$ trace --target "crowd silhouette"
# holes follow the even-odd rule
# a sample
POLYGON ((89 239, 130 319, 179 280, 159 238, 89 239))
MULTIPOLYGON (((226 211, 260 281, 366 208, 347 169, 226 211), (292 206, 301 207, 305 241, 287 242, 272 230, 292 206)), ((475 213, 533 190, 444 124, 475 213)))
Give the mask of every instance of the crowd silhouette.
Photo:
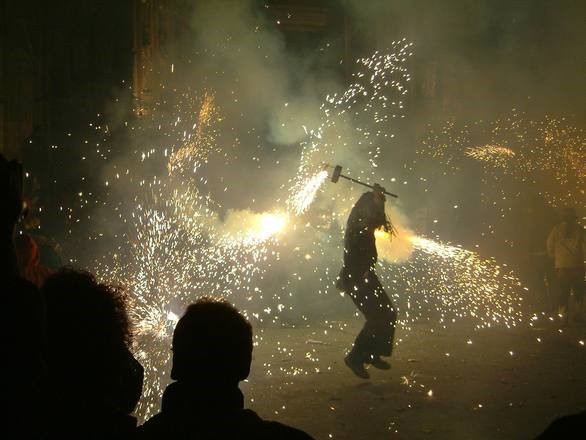
POLYGON ((173 365, 171 377, 174 381, 164 392, 160 413, 138 428, 133 414, 142 392, 144 370, 132 353, 132 332, 124 289, 98 282, 91 273, 67 268, 53 272, 40 264, 38 247, 31 236, 15 233, 23 205, 22 167, 18 162, 8 161, 0 154, 0 275, 2 279, 1 305, 4 317, 0 320, 4 337, 2 370, 4 382, 2 394, 2 438, 45 439, 130 439, 138 438, 233 439, 312 439, 307 433, 279 423, 264 421, 252 410, 244 409, 244 398, 237 385, 249 375, 252 356, 252 328, 249 322, 228 302, 204 298, 189 306, 177 325, 173 337, 173 365))
POLYGON ((51 397, 51 405, 47 407, 46 430, 52 438, 84 438, 90 426, 91 438, 128 438, 134 431, 137 422, 131 415, 141 396, 143 377, 142 367, 130 352, 131 338, 130 322, 126 311, 125 298, 120 290, 97 282, 91 274, 68 269, 64 269, 48 278, 41 290, 46 303, 47 366, 48 372, 47 395, 51 397))
MULTIPOLYGON (((243 315, 228 302, 203 297, 189 306, 177 324, 173 334, 171 383, 163 393, 160 412, 139 427, 133 413, 142 393, 143 369, 132 353, 132 330, 123 289, 98 282, 91 273, 65 268, 53 273, 38 264, 38 250, 28 237, 19 237, 19 246, 26 251, 17 258, 15 234, 22 207, 22 166, 14 161, 8 161, 0 154, 0 261, 3 350, 1 438, 51 439, 312 439, 305 432, 282 424, 261 419, 254 411, 244 408, 244 398, 238 384, 249 376, 253 346, 253 328, 243 315)), ((585 413, 555 421, 539 438, 562 438, 578 426, 583 433, 585 413)))

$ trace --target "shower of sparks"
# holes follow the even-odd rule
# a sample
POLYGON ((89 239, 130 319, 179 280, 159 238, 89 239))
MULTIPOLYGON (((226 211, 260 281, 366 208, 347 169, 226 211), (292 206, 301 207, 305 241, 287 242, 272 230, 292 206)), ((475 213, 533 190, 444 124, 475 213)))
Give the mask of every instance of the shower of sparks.
MULTIPOLYGON (((194 124, 194 134, 179 148, 173 152, 168 162, 168 169, 171 174, 179 168, 189 164, 194 158, 200 161, 205 160, 209 151, 213 149, 214 138, 209 136, 206 130, 214 121, 218 116, 217 110, 214 103, 214 95, 207 91, 204 95, 196 124, 194 124)), ((197 167, 201 164, 196 161, 193 171, 197 171, 197 167)))
POLYGON ((395 136, 388 133, 386 125, 394 119, 403 118, 404 98, 407 93, 406 82, 411 81, 406 66, 406 61, 412 54, 411 50, 412 44, 404 39, 393 43, 390 51, 385 53, 376 52, 370 57, 357 59, 358 71, 352 75, 352 82, 343 93, 328 95, 321 107, 323 119, 320 125, 308 131, 308 139, 304 142, 298 172, 293 180, 288 203, 296 213, 302 213, 307 210, 319 188, 326 180, 323 171, 316 173, 323 163, 336 164, 345 159, 355 170, 359 173, 357 177, 368 183, 373 183, 382 176, 375 173, 383 146, 395 136))
MULTIPOLYGON (((218 123, 222 115, 211 91, 204 92, 199 100, 185 95, 172 110, 160 115, 156 111, 140 123, 156 127, 164 140, 134 149, 134 164, 116 163, 109 167, 108 192, 113 198, 117 189, 126 196, 122 202, 104 202, 102 208, 108 210, 106 225, 111 231, 112 249, 94 266, 100 278, 129 286, 131 315, 135 325, 136 355, 145 368, 144 394, 136 413, 144 419, 156 412, 168 376, 171 334, 183 308, 201 294, 228 297, 256 324, 281 324, 283 315, 295 316, 299 321, 322 319, 328 304, 341 301, 333 287, 343 252, 343 223, 358 193, 347 191, 329 191, 323 186, 329 176, 322 163, 341 163, 347 173, 368 183, 384 182, 384 174, 377 168, 381 153, 392 141, 393 120, 403 118, 403 109, 409 75, 406 66, 412 44, 402 40, 393 44, 390 51, 357 60, 357 71, 345 92, 328 96, 321 107, 322 118, 313 129, 307 129, 307 138, 301 145, 300 167, 290 181, 285 210, 276 209, 263 212, 225 209, 212 193, 204 171, 210 159, 222 158, 228 166, 231 159, 227 146, 220 147, 218 123), (317 303, 314 317, 298 312, 297 305, 308 301, 303 292, 312 292, 311 304, 317 303), (270 277, 271 270, 280 276, 270 277)), ((407 334, 410 324, 439 311, 439 326, 464 317, 473 319, 477 328, 499 325, 514 326, 521 320, 519 292, 523 289, 518 279, 502 266, 471 251, 418 236, 396 224, 399 233, 386 255, 381 251, 380 276, 398 306, 402 326, 407 334)), ((272 361, 264 362, 266 374, 302 375, 326 370, 312 350, 304 357, 310 364, 307 368, 296 365, 276 366, 272 361)), ((347 324, 326 321, 327 328, 343 330, 347 324)), ((276 353, 291 356, 291 351, 279 342, 276 353)), ((151 131, 138 127, 130 127, 136 137, 151 131)), ((83 207, 91 197, 80 192, 79 200, 83 207)), ((79 221, 67 207, 72 223, 79 221)), ((104 233, 99 231, 90 238, 95 241, 104 233)), ((263 341, 261 328, 255 343, 263 341)), ((384 233, 376 238, 389 243, 384 233)))
POLYGON ((402 328, 408 328, 424 317, 435 317, 439 326, 444 327, 456 320, 465 318, 473 322, 476 329, 486 328, 499 325, 509 328, 514 327, 526 319, 522 311, 524 287, 516 275, 509 269, 490 258, 483 258, 476 253, 461 247, 413 234, 411 231, 400 231, 390 244, 391 236, 382 230, 377 230, 375 234, 379 256, 381 260, 379 270, 381 278, 386 280, 390 294, 394 296, 395 303, 399 305, 399 319, 402 328), (410 249, 400 250, 406 246, 410 249), (403 254, 401 258, 396 257, 403 254))
POLYGON ((521 309, 523 305, 521 296, 522 284, 512 271, 500 265, 493 259, 482 259, 476 253, 456 246, 450 245, 418 236, 412 236, 411 240, 415 249, 423 255, 415 255, 414 261, 424 258, 432 278, 439 281, 431 299, 440 313, 440 325, 456 316, 460 318, 473 318, 476 322, 476 329, 500 325, 510 328, 520 324, 524 318, 521 309), (441 282, 448 279, 448 283, 441 282))
POLYGON ((212 93, 207 92, 201 101, 192 101, 168 127, 171 134, 177 133, 177 144, 161 151, 151 150, 138 153, 139 161, 149 166, 161 161, 166 162, 166 172, 150 178, 129 178, 120 183, 136 189, 134 208, 123 222, 130 226, 123 239, 128 241, 128 246, 120 244, 120 253, 100 261, 96 268, 99 277, 127 285, 131 292, 130 308, 135 327, 137 354, 145 368, 145 394, 136 412, 147 418, 155 411, 167 376, 165 372, 170 358, 169 344, 171 335, 178 316, 186 305, 203 293, 227 297, 236 292, 249 300, 263 295, 261 289, 255 285, 255 276, 263 273, 262 263, 270 257, 278 262, 278 251, 269 250, 288 223, 288 214, 276 211, 261 213, 245 211, 230 211, 222 221, 217 214, 218 204, 202 191, 208 182, 198 172, 212 156, 226 154, 218 148, 216 125, 219 115, 212 93), (195 121, 189 121, 189 114, 195 115, 195 121))
POLYGON ((509 148, 496 145, 486 145, 481 147, 470 147, 465 150, 465 154, 480 161, 490 162, 493 166, 500 167, 506 167, 510 158, 515 156, 515 153, 509 148))
POLYGON ((306 181, 298 183, 300 187, 298 191, 294 189, 294 194, 289 201, 291 208, 296 215, 300 215, 306 212, 313 201, 318 190, 328 177, 328 171, 322 170, 313 176, 308 178, 306 181))
MULTIPOLYGON (((435 163, 444 165, 442 172, 455 174, 467 167, 464 159, 468 157, 476 160, 483 165, 483 179, 487 185, 487 192, 510 200, 527 191, 506 192, 502 180, 506 178, 516 183, 516 187, 524 187, 543 194, 547 202, 553 207, 572 206, 584 206, 586 200, 586 136, 583 130, 569 125, 565 120, 559 120, 549 117, 539 120, 528 119, 521 113, 513 111, 510 116, 491 122, 478 122, 468 125, 458 124, 454 121, 448 121, 439 130, 431 129, 427 138, 423 140, 419 153, 423 157, 438 159, 435 163), (487 143, 483 146, 474 146, 472 139, 484 139, 487 143)), ((489 202, 499 202, 494 195, 489 202)))
MULTIPOLYGON (((130 308, 135 327, 137 356, 145 368, 145 391, 136 413, 148 418, 156 409, 168 373, 170 336, 184 306, 201 294, 230 297, 250 319, 259 322, 278 322, 279 314, 286 310, 292 311, 296 293, 312 285, 319 294, 328 294, 336 268, 328 268, 341 254, 341 249, 325 235, 334 219, 333 213, 325 213, 313 222, 297 221, 297 217, 307 213, 329 175, 320 164, 346 156, 365 181, 372 181, 378 177, 375 171, 382 147, 393 137, 383 125, 403 116, 403 102, 407 89, 405 83, 410 79, 405 66, 411 44, 403 40, 394 44, 389 53, 378 53, 357 61, 358 70, 346 92, 328 96, 321 107, 323 118, 314 129, 308 130, 308 138, 303 144, 299 170, 293 179, 285 211, 254 212, 229 210, 220 218, 220 202, 210 196, 207 179, 203 171, 210 160, 220 157, 229 162, 230 152, 218 143, 220 114, 212 91, 206 91, 199 100, 183 94, 172 109, 152 111, 139 122, 144 126, 130 126, 134 133, 149 133, 154 126, 164 140, 154 147, 148 138, 144 147, 135 149, 136 165, 115 164, 109 168, 108 191, 129 194, 133 209, 128 210, 128 201, 103 205, 113 209, 112 217, 120 220, 126 232, 110 238, 118 244, 115 253, 109 253, 97 262, 95 269, 101 278, 126 285, 131 293, 130 308), (286 251, 290 276, 279 289, 275 280, 267 280, 266 272, 278 264, 286 251), (353 132, 351 138, 344 132, 349 129, 353 132)), ((295 366, 284 374, 308 374, 307 370, 295 366)), ((80 201, 88 206, 90 200, 80 194, 80 201)), ((342 203, 352 206, 350 198, 342 203)), ((96 233, 94 241, 104 234, 96 233)))

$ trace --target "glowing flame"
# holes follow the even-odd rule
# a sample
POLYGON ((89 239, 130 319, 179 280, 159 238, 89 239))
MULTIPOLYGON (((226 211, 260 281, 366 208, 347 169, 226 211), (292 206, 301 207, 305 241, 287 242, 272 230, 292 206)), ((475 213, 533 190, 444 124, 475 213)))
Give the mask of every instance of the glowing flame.
POLYGON ((376 246, 379 258, 380 259, 390 263, 400 263, 409 260, 413 251, 413 241, 412 243, 413 232, 407 227, 401 224, 395 222, 394 224, 397 234, 394 236, 382 229, 377 229, 374 234, 375 236, 376 246))
POLYGON ((391 240, 391 235, 387 232, 382 229, 379 229, 375 230, 375 238, 377 241, 378 243, 378 240, 391 240))
POLYGON ((473 257, 472 253, 461 248, 432 240, 418 236, 412 236, 410 239, 414 245, 428 253, 433 254, 445 259, 456 258, 462 259, 468 257, 473 257))
POLYGON ((288 221, 288 217, 284 214, 280 213, 265 213, 260 216, 259 223, 259 228, 256 232, 256 234, 259 238, 263 238, 265 239, 276 235, 284 229, 288 221))

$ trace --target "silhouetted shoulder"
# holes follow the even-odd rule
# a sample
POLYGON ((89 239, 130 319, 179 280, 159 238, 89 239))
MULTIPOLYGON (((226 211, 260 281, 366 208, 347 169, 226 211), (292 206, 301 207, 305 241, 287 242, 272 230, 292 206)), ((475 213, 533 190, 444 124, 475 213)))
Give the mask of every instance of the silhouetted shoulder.
POLYGON ((40 420, 44 411, 43 392, 46 376, 44 333, 44 304, 39 290, 32 284, 20 278, 13 277, 2 279, 0 290, 0 308, 4 311, 0 326, 1 334, 11 336, 3 338, 2 349, 3 361, 0 367, 0 373, 3 380, 2 393, 0 393, 0 403, 2 407, 1 422, 3 438, 43 438, 40 434, 44 429, 40 420))
POLYGON ((586 431, 586 410, 577 414, 574 414, 561 417, 552 422, 547 429, 536 438, 536 440, 575 439, 583 438, 583 436, 586 431))
POLYGON ((138 428, 137 439, 162 439, 235 440, 241 439, 246 440, 267 440, 271 439, 294 440, 312 440, 313 438, 301 430, 276 422, 262 420, 254 411, 246 409, 220 415, 214 414, 201 414, 195 413, 193 418, 188 420, 184 417, 177 417, 173 414, 159 413, 138 428))
POLYGON ((153 416, 144 423, 137 427, 136 435, 135 437, 139 439, 153 439, 161 437, 165 431, 167 425, 165 416, 161 413, 160 413, 153 416))
POLYGON ((12 301, 15 303, 20 301, 23 305, 27 303, 32 306, 44 305, 41 293, 35 285, 24 279, 17 277, 13 277, 2 280, 2 286, 3 293, 2 300, 6 302, 12 301))
POLYGON ((241 410, 240 416, 240 420, 237 426, 245 432, 251 433, 252 437, 264 440, 272 439, 297 440, 310 440, 313 438, 303 431, 275 421, 267 421, 262 419, 253 411, 249 409, 241 410))
MULTIPOLYGON (((10 364, 22 373, 23 366, 36 369, 41 368, 42 358, 44 350, 45 303, 41 294, 37 287, 24 279, 14 277, 2 280, 2 295, 0 295, 0 305, 2 309, 10 312, 3 315, 1 327, 4 334, 11 334, 13 338, 9 338, 4 343, 5 355, 9 353, 7 345, 19 353, 14 352, 11 356, 20 362, 10 364)), ((7 363, 3 363, 4 368, 7 363)))
POLYGON ((264 438, 284 439, 299 440, 313 440, 313 437, 312 437, 303 431, 277 422, 271 421, 265 421, 261 422, 265 425, 266 433, 266 437, 261 437, 264 438))

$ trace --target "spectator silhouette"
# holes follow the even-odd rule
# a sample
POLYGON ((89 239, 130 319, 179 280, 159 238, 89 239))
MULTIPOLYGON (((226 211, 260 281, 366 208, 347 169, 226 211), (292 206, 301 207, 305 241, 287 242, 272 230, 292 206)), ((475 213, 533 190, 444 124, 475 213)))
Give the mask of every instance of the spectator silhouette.
POLYGON ((14 238, 15 228, 22 211, 23 201, 23 174, 22 165, 15 161, 8 161, 0 154, 0 199, 1 203, 0 210, 0 274, 4 279, 18 276, 18 268, 14 243, 14 238))
POLYGON ((252 356, 252 328, 248 321, 232 306, 226 302, 203 298, 189 306, 175 328, 173 339, 173 362, 171 376, 176 382, 169 385, 163 394, 161 411, 139 428, 139 438, 144 439, 312 439, 306 433, 276 422, 264 421, 253 411, 244 408, 244 398, 238 387, 239 382, 248 378, 252 356))
POLYGON ((0 395, 2 433, 9 433, 14 438, 40 438, 41 426, 39 420, 45 375, 44 348, 44 304, 38 290, 34 285, 19 277, 14 242, 14 231, 22 209, 22 166, 14 161, 8 161, 0 154, 0 307, 3 312, 0 329, 3 339, 0 373, 4 381, 0 395))
POLYGON ((570 439, 575 439, 584 438, 584 434, 586 433, 586 410, 579 413, 563 416, 556 419, 535 439, 538 440, 547 440, 570 439))
POLYGON ((119 289, 97 282, 91 274, 64 269, 47 279, 42 289, 47 302, 47 326, 49 382, 51 401, 47 423, 47 433, 50 438, 117 439, 130 437, 136 429, 136 419, 130 415, 137 403, 142 390, 143 372, 142 368, 129 351, 131 340, 130 322, 126 312, 125 298, 119 289))

